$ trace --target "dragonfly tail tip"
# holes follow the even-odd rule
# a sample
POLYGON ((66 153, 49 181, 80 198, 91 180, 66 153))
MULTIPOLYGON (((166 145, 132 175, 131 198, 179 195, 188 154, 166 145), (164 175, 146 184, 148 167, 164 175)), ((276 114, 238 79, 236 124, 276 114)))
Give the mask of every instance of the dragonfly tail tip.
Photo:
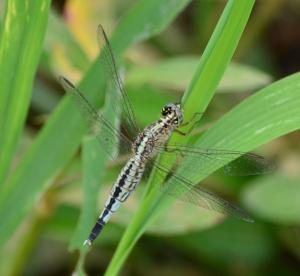
POLYGON ((86 246, 91 246, 92 244, 91 240, 88 239, 84 241, 83 245, 86 246))

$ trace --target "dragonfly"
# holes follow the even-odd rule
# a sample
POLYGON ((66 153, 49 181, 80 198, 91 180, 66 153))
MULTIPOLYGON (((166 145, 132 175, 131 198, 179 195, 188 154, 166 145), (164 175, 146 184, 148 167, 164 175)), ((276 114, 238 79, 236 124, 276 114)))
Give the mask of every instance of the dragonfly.
MULTIPOLYGON (((105 70, 108 77, 108 81, 118 93, 120 100, 120 104, 123 108, 124 117, 122 125, 126 131, 121 131, 110 123, 108 119, 95 108, 85 95, 67 78, 60 76, 59 80, 65 90, 69 93, 91 128, 97 127, 103 131, 94 134, 98 139, 102 147, 110 155, 111 159, 116 159, 117 155, 108 150, 115 146, 119 146, 126 150, 130 150, 131 154, 112 187, 102 211, 84 244, 90 246, 100 233, 111 217, 127 199, 141 181, 143 175, 147 173, 148 168, 155 168, 170 188, 164 190, 167 194, 199 206, 222 213, 234 216, 248 222, 253 222, 252 218, 242 209, 199 185, 177 171, 180 165, 180 160, 172 168, 164 166, 156 161, 155 157, 161 153, 172 155, 176 161, 187 157, 199 164, 213 164, 220 162, 225 164, 221 169, 223 173, 230 175, 251 175, 267 173, 273 170, 274 166, 262 156, 255 154, 229 150, 213 149, 203 149, 192 146, 167 143, 173 133, 180 135, 189 135, 191 131, 183 132, 182 127, 191 124, 191 130, 195 124, 191 122, 184 122, 184 112, 180 103, 167 103, 161 110, 161 116, 158 120, 147 126, 142 131, 138 127, 132 105, 126 92, 118 68, 109 39, 102 26, 98 26, 98 42, 103 45, 101 53, 106 65, 105 70)), ((193 174, 202 168, 187 167, 188 173, 193 174)), ((161 185, 165 187, 166 183, 161 185)))

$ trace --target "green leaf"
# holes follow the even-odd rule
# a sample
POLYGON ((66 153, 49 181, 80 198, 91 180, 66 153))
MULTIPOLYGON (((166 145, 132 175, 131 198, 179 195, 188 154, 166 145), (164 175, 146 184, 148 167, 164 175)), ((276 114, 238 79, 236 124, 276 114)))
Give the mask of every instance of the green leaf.
MULTIPOLYGON (((70 246, 70 250, 79 249, 80 251, 80 256, 75 270, 80 274, 84 275, 84 261, 87 251, 87 247, 83 245, 84 240, 86 240, 91 230, 95 223, 100 211, 97 205, 97 201, 100 187, 99 183, 102 183, 105 172, 105 166, 110 156, 114 154, 117 150, 118 141, 118 137, 114 137, 115 140, 108 152, 100 146, 97 137, 88 137, 83 142, 82 156, 83 162, 83 172, 84 176, 83 183, 84 194, 83 205, 81 209, 81 214, 74 234, 71 241, 70 246)), ((119 129, 120 123, 121 109, 116 109, 116 107, 120 107, 120 96, 117 90, 108 89, 103 115, 115 129, 119 129)), ((105 128, 100 128, 99 131, 100 135, 107 129, 105 128)), ((100 207, 103 208, 104 205, 100 207)))
POLYGON ((40 79, 37 78, 34 82, 32 92, 31 104, 31 108, 35 111, 40 113, 43 114, 51 113, 51 112, 55 107, 58 103, 61 97, 60 96, 54 88, 52 87, 47 86, 47 83, 46 83, 40 79))
MULTIPOLYGON (((0 237, 0 244, 3 244, 12 234, 28 211, 33 207, 34 203, 48 186, 53 178, 70 159, 76 150, 80 143, 81 137, 85 131, 83 120, 73 106, 69 97, 65 97, 58 106, 37 138, 32 146, 23 159, 14 173, 9 180, 9 188, 4 191, 0 196, 0 216, 2 217, 0 237)), ((144 0, 137 3, 125 17, 121 20, 111 39, 111 43, 118 63, 123 52, 127 48, 133 43, 151 37, 164 29, 187 4, 189 0, 148 1, 144 0)), ((92 102, 99 106, 103 103, 104 93, 100 94, 105 84, 105 74, 102 74, 103 70, 99 58, 91 67, 81 82, 79 88, 88 95, 92 102)))
MULTIPOLYGON (((233 0, 228 2, 224 11, 218 23, 210 41, 202 56, 191 83, 186 92, 183 99, 186 120, 189 121, 196 112, 204 111, 212 97, 225 70, 233 54, 251 11, 254 1, 250 0, 236 1, 233 0)), ((149 191, 145 197, 140 207, 122 238, 105 275, 116 275, 139 237, 142 235, 146 228, 155 217, 154 214, 163 209, 159 205, 160 199, 162 199, 161 194, 159 197, 159 186, 155 172, 150 179, 149 191)), ((171 161, 164 159, 164 164, 171 161)), ((170 139, 176 142, 180 140, 170 139)))
MULTIPOLYGON (((113 137, 117 140, 111 145, 113 145, 109 152, 101 147, 97 138, 98 137, 89 137, 83 140, 83 157, 82 155, 83 163, 83 171, 84 177, 83 181, 84 197, 81 215, 70 245, 70 250, 78 249, 82 249, 83 242, 87 238, 90 231, 95 223, 95 219, 100 211, 97 209, 97 200, 100 186, 99 185, 103 180, 105 173, 105 166, 110 156, 114 154, 117 150, 118 140, 117 142, 118 137, 113 137)), ((115 106, 120 106, 120 101, 119 92, 116 90, 109 89, 107 93, 107 99, 103 111, 103 115, 115 129, 119 129, 119 126, 121 111, 116 110, 115 106)), ((98 130, 100 135, 107 129, 103 128, 98 130)))
POLYGON ((173 246, 177 247, 188 255, 211 264, 220 266, 221 264, 226 265, 230 263, 240 265, 240 263, 254 265, 258 265, 266 263, 276 254, 277 250, 275 242, 267 229, 258 223, 252 224, 246 224, 241 221, 233 219, 228 219, 223 223, 213 228, 203 231, 175 237, 167 238, 167 242, 171 242, 173 246))
MULTIPOLYGON (((70 236, 74 233, 74 229, 76 228, 76 222, 78 218, 80 212, 79 208, 76 207, 71 204, 66 204, 62 203, 55 209, 53 215, 49 219, 43 230, 42 237, 53 240, 58 240, 64 243, 70 240, 70 236)), ((93 242, 102 247, 115 247, 120 239, 123 229, 119 226, 112 223, 108 223, 102 233, 103 237, 102 239, 97 239, 93 242)))
MULTIPOLYGON (((241 103, 231 111, 221 118, 215 125, 202 135, 194 145, 195 147, 207 149, 212 148, 217 149, 234 150, 244 152, 248 152, 276 138, 300 128, 300 114, 299 110, 300 102, 297 91, 300 84, 300 73, 297 73, 274 83, 258 92, 241 103)), ((178 170, 178 173, 186 177, 195 183, 198 183, 206 177, 229 162, 229 160, 216 160, 212 163, 207 161, 204 165, 201 160, 198 161, 187 157, 178 170), (192 175, 190 168, 187 173, 187 168, 196 167, 201 168, 201 170, 196 170, 192 175)), ((161 205, 160 212, 170 204, 167 202, 161 205)))
POLYGON ((288 225, 300 224, 300 215, 299 211, 300 207, 300 183, 299 178, 293 178, 277 175, 273 175, 271 176, 262 178, 249 185, 243 192, 242 197, 244 203, 251 212, 262 219, 276 223, 288 225))
MULTIPOLYGON (((140 85, 146 83, 159 86, 170 89, 183 90, 187 87, 193 73, 196 69, 199 61, 199 56, 180 56, 182 57, 169 58, 152 65, 138 66, 133 66, 126 76, 126 83, 129 85, 140 85)), ((271 76, 261 71, 250 66, 245 65, 232 62, 228 67, 218 87, 218 92, 244 92, 253 91, 262 87, 270 83, 271 79, 271 76)))
MULTIPOLYGON (((196 142, 195 146, 202 148, 216 148, 238 150, 245 152, 252 150, 263 144, 289 132, 300 128, 300 117, 299 108, 300 100, 298 96, 297 88, 300 84, 300 73, 294 75, 279 81, 263 89, 243 102, 226 115, 210 129, 196 142)), ((299 216, 297 207, 299 195, 299 185, 295 185, 295 181, 285 181, 281 178, 275 180, 276 176, 271 176, 269 180, 265 179, 255 186, 251 186, 245 192, 244 201, 246 206, 256 214, 261 216, 265 214, 264 218, 273 219, 278 215, 278 220, 282 221, 280 214, 277 214, 279 209, 286 219, 290 218, 290 223, 299 221, 299 216), (288 208, 294 210, 287 214, 283 211, 288 208), (276 187, 280 184, 281 188, 276 193, 276 187), (269 183, 263 186, 260 183, 269 183), (271 202, 270 206, 266 203, 271 202), (278 208, 273 207, 277 204, 278 208), (286 199, 290 197, 290 201, 286 199)), ((214 213, 209 214, 204 212, 205 218, 201 217, 203 212, 202 209, 197 210, 189 206, 178 208, 181 204, 177 204, 170 206, 170 202, 168 200, 159 207, 152 207, 157 209, 161 208, 158 213, 164 212, 149 227, 149 232, 162 233, 178 233, 187 230, 203 229, 220 221, 214 213), (197 215, 198 213, 198 217, 197 221, 193 221, 197 215), (176 221, 180 221, 180 225, 176 225, 176 221)), ((179 173, 189 179, 193 178, 195 183, 199 182, 212 172, 216 170, 224 164, 215 160, 214 165, 199 163, 194 159, 190 161, 187 157, 185 161, 179 169, 179 173), (187 173, 184 168, 193 166, 195 168, 202 168, 195 170, 198 174, 190 174, 190 168, 187 173)), ((116 221, 126 224, 128 217, 138 209, 136 202, 138 196, 134 195, 129 199, 130 210, 120 210, 120 214, 116 214, 116 221)), ((145 209, 140 214, 142 218, 145 214, 150 216, 150 211, 145 209)))
MULTIPOLYGON (((148 227, 145 233, 159 235, 173 235, 202 230, 209 228, 223 220, 224 216, 222 214, 202 208, 199 208, 190 204, 187 204, 178 200, 160 216, 148 227)), ((142 193, 137 189, 128 199, 124 207, 119 209, 114 215, 112 221, 117 224, 127 226, 139 207, 142 197, 142 193)), ((106 189, 101 198, 101 203, 103 205, 110 190, 106 189)), ((145 182, 139 185, 144 186, 145 182)))
POLYGON ((83 141, 82 149, 83 167, 83 202, 81 207, 81 211, 76 228, 74 232, 69 247, 71 251, 79 248, 80 254, 75 270, 79 275, 84 275, 84 260, 86 255, 88 251, 87 247, 83 246, 84 239, 88 236, 90 230, 95 222, 95 218, 97 217, 98 208, 97 203, 97 199, 100 187, 101 180, 103 179, 105 162, 106 164, 107 155, 102 149, 99 145, 98 140, 94 137, 86 137, 83 141))
MULTIPOLYGON (((56 73, 62 71, 62 68, 59 68, 62 64, 61 60, 62 58, 72 65, 72 68, 77 69, 83 72, 87 70, 90 62, 88 57, 86 54, 74 38, 60 17, 52 10, 49 15, 49 21, 44 44, 43 56, 48 58, 47 62, 51 63, 47 65, 56 73), (59 52, 59 56, 57 58, 56 53, 59 52)), ((46 59, 42 62, 45 63, 46 59)))
POLYGON ((233 55, 251 12, 251 10, 254 4, 254 0, 245 0, 239 1, 229 0, 215 29, 205 50, 191 82, 183 97, 184 108, 186 109, 185 119, 189 120, 195 112, 204 111, 212 98, 233 55))
POLYGON ((224 75, 218 88, 218 92, 228 93, 237 92, 245 92, 254 91, 263 87, 270 83, 271 83, 272 77, 268 74, 260 70, 245 64, 240 64, 232 62, 228 67, 224 75))
POLYGON ((29 1, 7 0, 3 24, 1 24, 0 43, 0 92, 0 153, 0 185, 2 186, 8 171, 20 137, 30 101, 32 84, 40 56, 47 21, 50 2, 49 0, 33 1, 29 1))
POLYGON ((170 93, 167 93, 158 89, 156 89, 148 85, 144 85, 139 87, 135 86, 126 86, 127 92, 132 100, 132 104, 134 108, 136 119, 140 126, 144 126, 150 124, 160 116, 160 111, 162 107, 168 102, 176 102, 176 97, 170 93))

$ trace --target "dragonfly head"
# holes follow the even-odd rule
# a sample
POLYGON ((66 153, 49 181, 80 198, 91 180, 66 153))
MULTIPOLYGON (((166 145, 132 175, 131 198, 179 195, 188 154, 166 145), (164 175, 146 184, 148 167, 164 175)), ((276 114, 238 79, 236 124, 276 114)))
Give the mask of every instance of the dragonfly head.
POLYGON ((168 103, 162 108, 161 113, 163 117, 169 120, 170 125, 172 125, 176 127, 180 125, 182 123, 183 117, 183 112, 180 104, 168 103))

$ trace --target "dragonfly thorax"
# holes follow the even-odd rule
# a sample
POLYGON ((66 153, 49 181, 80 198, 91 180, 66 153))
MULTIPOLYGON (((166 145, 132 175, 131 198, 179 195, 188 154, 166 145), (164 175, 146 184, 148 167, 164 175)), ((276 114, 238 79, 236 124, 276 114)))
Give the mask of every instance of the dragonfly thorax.
POLYGON ((162 116, 159 120, 148 126, 139 134, 133 145, 133 152, 138 159, 144 161, 156 155, 157 149, 163 147, 169 138, 171 134, 175 128, 179 127, 183 119, 182 107, 178 104, 169 103, 171 104, 167 104, 163 107, 161 112, 162 116))
POLYGON ((168 103, 162 108, 161 113, 162 116, 165 123, 171 126, 176 127, 180 126, 181 122, 182 124, 183 117, 183 113, 180 104, 168 103))

